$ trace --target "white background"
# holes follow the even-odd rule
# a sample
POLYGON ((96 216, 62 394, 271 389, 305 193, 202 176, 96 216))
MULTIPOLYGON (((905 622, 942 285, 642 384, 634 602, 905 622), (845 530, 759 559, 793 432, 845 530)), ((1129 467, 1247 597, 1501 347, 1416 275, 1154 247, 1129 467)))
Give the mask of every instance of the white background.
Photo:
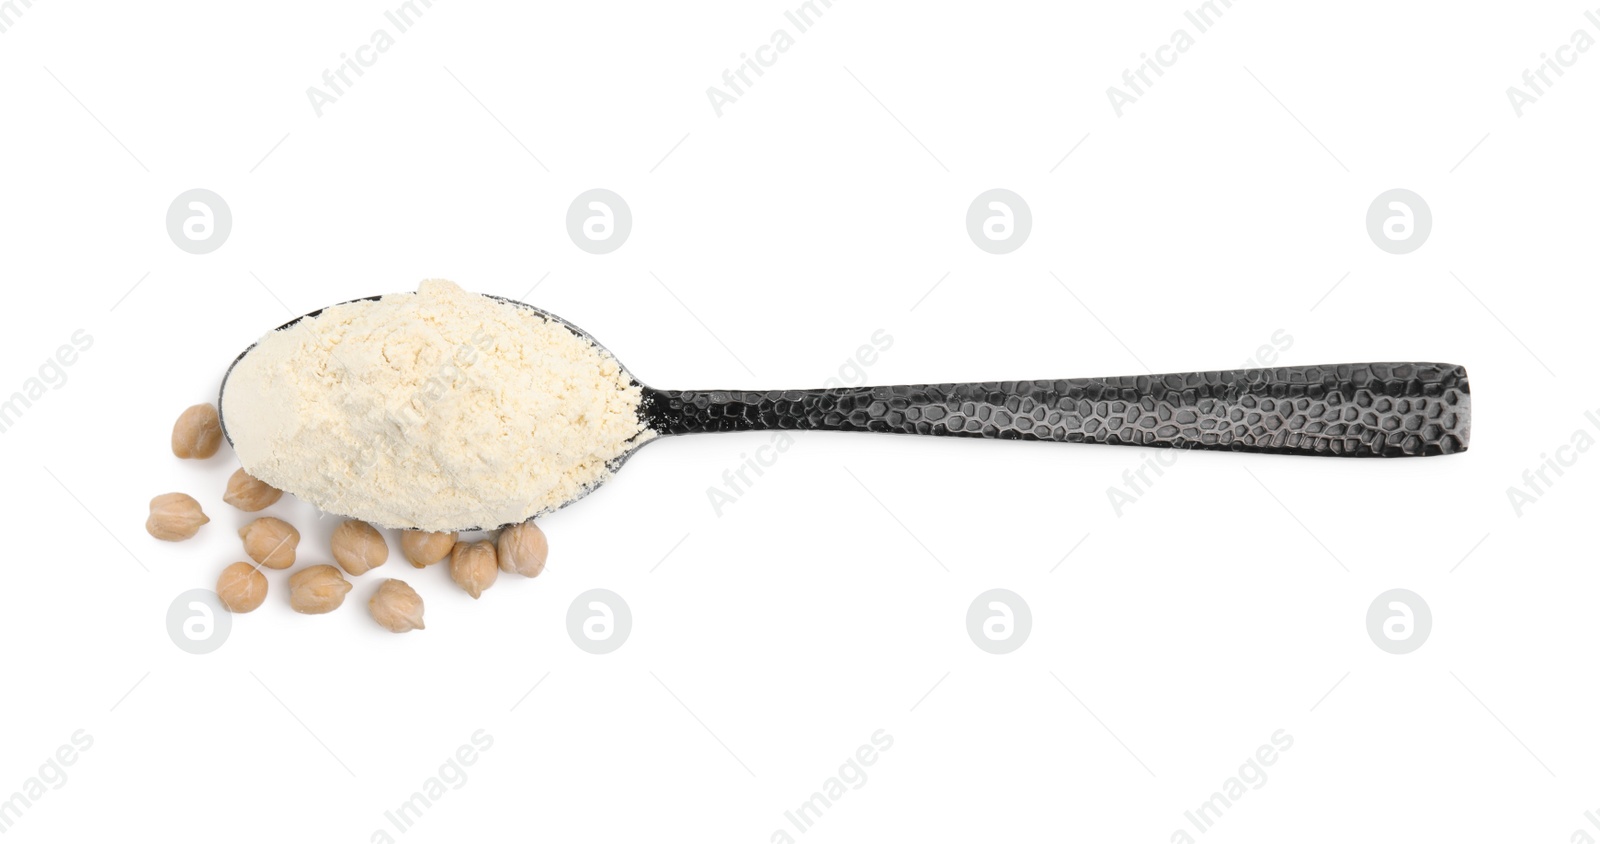
MULTIPOLYGON (((1593 362, 1595 122, 1600 50, 1589 50, 1518 118, 1504 90, 1581 28, 1600 36, 1580 4, 1236 4, 1198 36, 1181 3, 922 5, 838 1, 719 118, 705 90, 787 22, 783 2, 541 6, 439 1, 319 117, 305 95, 399 3, 32 3, 0 33, 0 234, 7 280, 0 396, 20 388, 80 328, 94 344, 0 439, 6 494, 0 798, 20 788, 80 728, 94 743, 12 826, 5 840, 329 840, 720 840, 1002 840, 1253 841, 1570 840, 1600 805, 1594 687, 1594 500, 1600 457, 1584 454, 1519 516, 1506 495, 1600 410, 1593 362), (543 577, 502 580, 473 602, 436 567, 417 573, 395 554, 328 617, 289 611, 284 573, 213 655, 178 650, 163 627, 169 603, 241 557, 235 530, 250 518, 219 501, 233 455, 179 462, 166 443, 179 410, 212 397, 232 356, 288 316, 359 296, 410 289, 427 276, 531 301, 591 331, 644 381, 662 387, 806 387, 834 377, 879 328, 895 342, 866 372, 872 383, 1088 376, 1238 367, 1281 329, 1294 340, 1276 364, 1428 359, 1467 365, 1475 388, 1474 440, 1464 456, 1390 462, 1188 453, 1118 515, 1106 493, 1154 454, 1141 449, 817 433, 802 436, 720 516, 706 494, 771 435, 711 435, 652 444, 589 500, 542 520, 553 551, 543 577), (232 237, 209 256, 180 252, 163 227, 173 197, 196 186, 219 192, 233 209, 232 237), (979 251, 963 230, 968 203, 996 186, 1019 192, 1033 209, 1032 237, 1007 256, 979 251), (571 599, 591 587, 615 590, 633 610, 632 638, 606 657, 579 651, 564 629, 571 599), (633 209, 632 237, 608 256, 579 251, 563 224, 572 198, 596 186, 619 192, 633 209), (1429 241, 1408 256, 1380 251, 1364 230, 1367 205, 1397 186, 1424 196, 1435 218, 1429 241), (1417 591, 1433 610, 1431 637, 1406 657, 1380 651, 1364 628, 1373 597, 1397 586, 1417 591), (995 587, 1015 590, 1032 607, 1032 636, 1009 656, 979 651, 964 628, 971 600, 995 587), (894 745, 803 836, 785 819, 879 729, 894 745), (494 744, 403 836, 385 819, 481 728, 494 744), (1278 729, 1294 743, 1204 836, 1186 821, 1278 729), (372 624, 364 603, 383 575, 408 579, 426 598, 428 630, 395 637, 372 624), (213 520, 193 542, 161 544, 142 531, 148 498, 175 489, 195 494, 213 520), (1181 27, 1197 43, 1119 118, 1105 90, 1181 27)), ((332 520, 288 498, 268 511, 300 526, 302 561, 324 563, 332 520)))

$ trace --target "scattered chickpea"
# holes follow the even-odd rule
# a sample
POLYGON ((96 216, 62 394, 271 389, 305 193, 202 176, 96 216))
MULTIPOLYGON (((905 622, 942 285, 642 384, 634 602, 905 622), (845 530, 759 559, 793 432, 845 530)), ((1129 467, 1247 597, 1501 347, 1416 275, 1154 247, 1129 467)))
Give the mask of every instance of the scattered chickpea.
POLYGON ((321 615, 325 612, 334 612, 344 601, 344 596, 350 589, 350 583, 339 570, 332 566, 307 566, 290 576, 290 609, 309 615, 321 615))
POLYGON ((544 568, 548 553, 548 542, 542 531, 533 521, 529 520, 502 531, 497 538, 498 564, 502 571, 519 574, 529 578, 538 576, 544 568))
POLYGON ((331 541, 331 550, 336 562, 350 575, 359 576, 385 563, 388 556, 388 547, 383 537, 376 528, 365 522, 357 520, 347 520, 334 529, 331 541))
POLYGON ((175 456, 186 459, 204 459, 212 457, 218 451, 223 437, 218 411, 212 404, 206 403, 189 407, 180 416, 174 426, 171 436, 171 449, 175 456))
POLYGON ((457 539, 456 532, 432 532, 412 530, 406 530, 401 532, 401 546, 403 554, 412 565, 418 569, 440 562, 449 555, 457 539))
POLYGON ((240 468, 230 477, 223 498, 224 502, 246 512, 258 511, 278 501, 282 495, 281 491, 249 475, 244 469, 240 468))
POLYGON ((305 614, 323 614, 338 608, 352 587, 337 567, 326 565, 314 565, 299 570, 289 578, 290 594, 289 603, 294 611, 305 614))
POLYGON ((290 568, 294 563, 300 535, 297 529, 283 520, 271 517, 262 517, 249 523, 239 531, 247 555, 257 563, 268 568, 279 570, 290 568))
POLYGON ((396 579, 385 579, 369 601, 369 611, 376 622, 385 629, 395 633, 424 629, 423 616, 424 607, 422 599, 414 589, 404 582, 396 579))
POLYGON ((174 492, 156 496, 150 503, 150 512, 146 525, 147 531, 155 538, 166 541, 180 541, 192 538, 203 524, 209 521, 196 500, 187 494, 174 492))
POLYGON ((266 577, 252 563, 236 562, 224 569, 217 583, 216 592, 221 603, 230 611, 236 613, 247 613, 259 607, 265 601, 268 585, 266 577))
POLYGON ((480 540, 475 542, 457 542, 451 552, 450 565, 450 577, 474 599, 479 598, 482 592, 494 584, 498 574, 495 545, 486 540, 480 540))

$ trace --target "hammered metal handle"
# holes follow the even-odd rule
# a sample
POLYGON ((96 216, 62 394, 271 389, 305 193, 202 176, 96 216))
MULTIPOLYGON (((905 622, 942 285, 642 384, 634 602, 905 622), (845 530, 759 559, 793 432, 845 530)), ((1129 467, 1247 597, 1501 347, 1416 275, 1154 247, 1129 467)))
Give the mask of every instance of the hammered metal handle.
POLYGON ((1466 451, 1470 433, 1470 390, 1464 367, 1438 363, 1359 363, 1097 378, 760 391, 728 390, 680 391, 645 388, 642 415, 649 426, 661 434, 784 429, 862 431, 1329 456, 1428 456, 1466 451))

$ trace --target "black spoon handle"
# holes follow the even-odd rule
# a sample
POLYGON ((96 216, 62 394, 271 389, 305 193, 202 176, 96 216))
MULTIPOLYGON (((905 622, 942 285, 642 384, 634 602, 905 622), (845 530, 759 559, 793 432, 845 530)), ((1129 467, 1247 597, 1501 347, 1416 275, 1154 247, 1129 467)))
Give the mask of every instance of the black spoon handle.
POLYGON ((762 430, 836 430, 1131 445, 1325 456, 1425 456, 1466 451, 1470 433, 1470 394, 1466 370, 1459 365, 1434 363, 1363 363, 1098 378, 760 391, 730 390, 688 391, 645 389, 641 416, 659 434, 762 430))

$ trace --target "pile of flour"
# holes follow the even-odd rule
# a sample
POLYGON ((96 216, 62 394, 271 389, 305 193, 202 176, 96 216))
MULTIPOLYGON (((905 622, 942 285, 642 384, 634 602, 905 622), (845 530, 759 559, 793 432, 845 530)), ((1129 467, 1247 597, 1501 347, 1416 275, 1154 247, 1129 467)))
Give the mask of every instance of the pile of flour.
POLYGON ((654 435, 638 418, 641 390, 610 353, 533 310, 470 293, 447 281, 429 280, 419 290, 326 308, 320 315, 267 335, 231 370, 221 400, 223 418, 236 453, 248 474, 330 511, 392 528, 451 530, 519 522, 564 503, 609 476, 608 463, 654 435))

